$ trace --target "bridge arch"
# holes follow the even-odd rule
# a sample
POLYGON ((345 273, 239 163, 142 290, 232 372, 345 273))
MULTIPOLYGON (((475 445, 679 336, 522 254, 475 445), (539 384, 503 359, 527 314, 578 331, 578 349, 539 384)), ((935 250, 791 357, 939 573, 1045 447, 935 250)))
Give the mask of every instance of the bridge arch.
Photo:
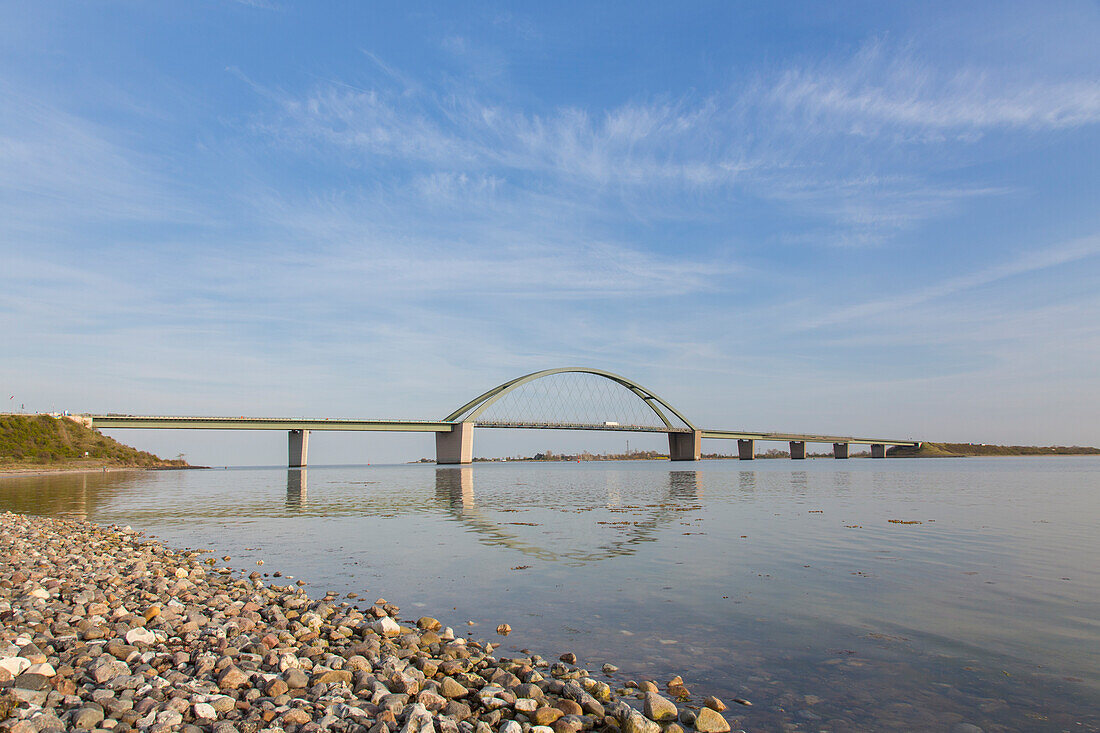
POLYGON ((695 425, 669 403, 641 385, 623 376, 603 370, 581 367, 563 367, 543 370, 521 376, 497 386, 473 399, 444 418, 444 422, 476 423, 478 418, 492 405, 510 393, 534 381, 560 374, 573 373, 594 375, 618 384, 633 393, 655 414, 668 431, 697 431, 695 425), (670 419, 669 413, 681 422, 682 426, 677 425, 670 419))

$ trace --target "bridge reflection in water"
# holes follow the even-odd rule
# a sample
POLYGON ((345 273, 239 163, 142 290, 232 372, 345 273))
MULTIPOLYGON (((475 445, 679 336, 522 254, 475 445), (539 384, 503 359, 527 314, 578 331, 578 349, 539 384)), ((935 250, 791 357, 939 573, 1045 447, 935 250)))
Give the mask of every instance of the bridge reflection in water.
MULTIPOLYGON (((474 469, 470 467, 436 468, 435 481, 435 498, 452 516, 477 535, 480 542, 488 545, 505 547, 544 561, 585 564, 636 553, 636 545, 657 540, 659 528, 684 518, 685 513, 702 510, 703 486, 701 473, 697 471, 670 471, 665 495, 655 503, 649 503, 643 506, 623 505, 620 499, 617 472, 607 471, 607 500, 603 506, 611 511, 624 512, 641 519, 619 522, 600 522, 622 532, 619 536, 590 550, 548 540, 545 547, 537 543, 535 538, 523 538, 486 514, 495 509, 488 505, 484 514, 478 507, 474 487, 474 469)), ((580 514, 587 509, 575 509, 580 514)))
POLYGON ((294 510, 301 510, 306 508, 307 504, 307 468, 297 469, 291 468, 287 472, 286 508, 294 510))

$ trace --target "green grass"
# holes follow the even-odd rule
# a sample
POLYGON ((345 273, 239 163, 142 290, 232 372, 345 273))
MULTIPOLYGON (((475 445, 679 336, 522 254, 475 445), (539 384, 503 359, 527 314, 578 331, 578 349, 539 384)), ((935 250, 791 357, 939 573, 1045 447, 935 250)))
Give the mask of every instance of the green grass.
POLYGON ((88 464, 133 467, 181 467, 189 465, 184 460, 165 460, 153 454, 130 447, 70 420, 43 415, 0 415, 0 467, 13 468, 44 466, 53 467, 88 464))

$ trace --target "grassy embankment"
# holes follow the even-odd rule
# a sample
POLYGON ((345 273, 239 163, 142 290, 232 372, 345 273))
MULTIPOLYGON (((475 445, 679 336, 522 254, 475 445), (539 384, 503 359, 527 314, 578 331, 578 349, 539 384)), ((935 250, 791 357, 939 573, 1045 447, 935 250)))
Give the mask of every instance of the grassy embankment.
POLYGON ((997 456, 1100 455, 1100 448, 1076 446, 1012 446, 977 444, 941 443, 924 442, 920 448, 909 446, 895 446, 888 449, 886 454, 890 457, 962 457, 997 456))
POLYGON ((0 470, 52 470, 108 467, 183 468, 190 464, 181 459, 167 460, 150 453, 127 446, 71 420, 44 415, 10 415, 0 415, 0 470))

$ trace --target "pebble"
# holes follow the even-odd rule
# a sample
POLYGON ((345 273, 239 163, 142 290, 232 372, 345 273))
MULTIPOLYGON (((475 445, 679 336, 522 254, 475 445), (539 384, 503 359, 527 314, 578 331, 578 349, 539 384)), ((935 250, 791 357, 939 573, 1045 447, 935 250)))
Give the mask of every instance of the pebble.
POLYGON ((661 727, 655 722, 648 719, 638 712, 632 712, 624 722, 622 727, 623 733, 661 733, 661 727))
MULTIPOLYGON (((0 730, 18 733, 69 730, 230 733, 333 731, 343 733, 635 733, 684 733, 675 720, 687 717, 650 682, 643 683, 645 716, 577 664, 576 653, 564 653, 554 665, 524 649, 519 658, 492 657, 496 643, 455 637, 453 629, 430 616, 400 623, 398 607, 380 598, 373 606, 354 607, 334 593, 310 598, 300 580, 282 587, 253 572, 246 574, 212 566, 200 551, 172 550, 127 528, 97 526, 88 522, 1 513, 0 518, 0 644, 0 730)), ((716 711, 703 709, 695 726, 700 733, 725 733, 730 727, 716 711)), ((502 622, 496 632, 507 636, 512 627, 502 622)), ((604 664, 605 676, 619 671, 613 664, 604 664)))
POLYGON ((695 729, 701 733, 726 733, 731 730, 731 726, 721 714, 708 707, 703 707, 697 713, 694 725, 695 729))
POLYGON ((661 722, 677 720, 678 712, 677 708, 674 703, 658 694, 653 692, 646 692, 644 699, 644 712, 645 716, 654 721, 661 722))

